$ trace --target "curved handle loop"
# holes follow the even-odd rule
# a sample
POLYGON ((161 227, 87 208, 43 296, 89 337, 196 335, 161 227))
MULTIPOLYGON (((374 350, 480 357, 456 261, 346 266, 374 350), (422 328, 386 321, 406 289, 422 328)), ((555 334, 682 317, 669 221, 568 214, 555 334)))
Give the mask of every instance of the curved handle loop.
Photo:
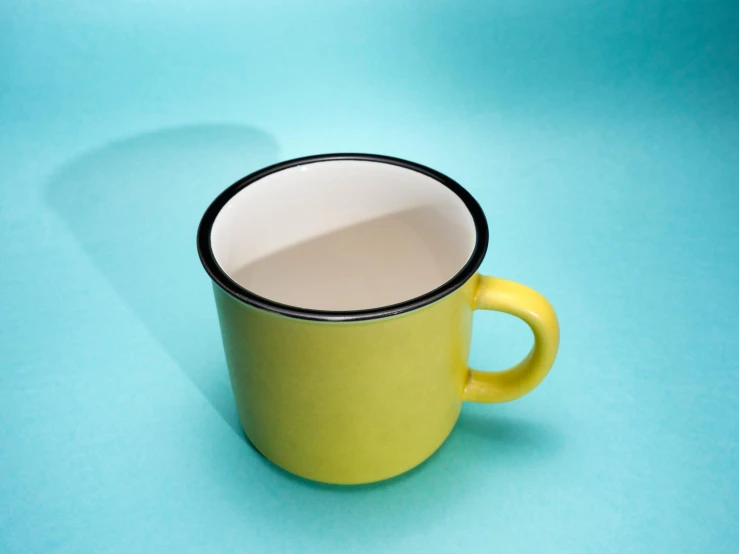
POLYGON ((474 309, 492 310, 514 315, 527 323, 534 333, 534 346, 525 359, 515 366, 507 370, 498 372, 487 372, 470 369, 468 381, 463 393, 463 401, 498 403, 514 400, 532 391, 547 375, 553 364, 558 350, 560 334, 557 317, 550 303, 539 293, 516 282, 488 276, 480 276, 474 309))

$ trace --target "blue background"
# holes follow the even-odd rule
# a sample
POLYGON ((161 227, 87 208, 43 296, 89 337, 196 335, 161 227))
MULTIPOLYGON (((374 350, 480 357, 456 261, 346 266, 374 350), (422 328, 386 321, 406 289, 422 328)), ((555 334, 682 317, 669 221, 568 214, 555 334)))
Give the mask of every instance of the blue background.
MULTIPOLYGON (((715 553, 739 551, 739 188, 739 9, 736 2, 576 0, 277 2, 84 1, 0 3, 0 546, 2 552, 306 552, 715 553), (398 479, 367 487, 341 488, 311 484, 280 471, 251 450, 238 430, 208 280, 196 257, 194 238, 199 216, 216 193, 250 171, 285 158, 334 151, 362 151, 399 156, 432 166, 461 182, 483 205, 491 227, 491 246, 482 271, 535 286, 556 305, 562 328, 561 353, 548 380, 527 398, 504 406, 467 405, 451 438, 427 463, 398 479)), ((505 315, 477 314, 471 366, 501 369, 524 356, 532 339, 524 324, 505 315)))

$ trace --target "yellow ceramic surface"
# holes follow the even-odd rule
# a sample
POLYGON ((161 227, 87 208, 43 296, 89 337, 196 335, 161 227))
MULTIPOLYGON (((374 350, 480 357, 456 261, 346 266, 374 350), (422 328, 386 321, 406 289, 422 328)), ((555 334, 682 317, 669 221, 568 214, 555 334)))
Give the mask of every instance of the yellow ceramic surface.
POLYGON ((214 286, 227 360, 241 423, 253 445, 274 463, 295 474, 318 481, 346 484, 364 483, 385 479, 409 470, 430 456, 445 440, 459 416, 462 401, 501 402, 516 399, 533 389, 547 375, 558 349, 559 331, 556 317, 549 303, 538 293, 517 283, 476 274, 457 290, 430 305, 396 316, 357 322, 321 322, 282 316, 249 305, 214 286), (531 353, 521 364, 505 372, 490 373, 467 369, 471 337, 472 311, 476 309, 493 309, 516 315, 531 325, 536 341, 531 353))

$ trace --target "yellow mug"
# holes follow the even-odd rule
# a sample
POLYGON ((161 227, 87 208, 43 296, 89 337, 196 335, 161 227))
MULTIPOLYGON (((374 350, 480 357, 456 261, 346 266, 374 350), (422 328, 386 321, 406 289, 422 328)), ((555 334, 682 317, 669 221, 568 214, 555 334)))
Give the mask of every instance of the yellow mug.
POLYGON ((443 443, 455 424, 463 402, 507 402, 528 393, 540 383, 553 364, 560 341, 556 314, 545 297, 520 284, 476 273, 487 249, 488 231, 483 211, 473 197, 455 181, 429 168, 400 159, 366 154, 331 154, 294 159, 262 169, 236 182, 215 199, 203 216, 197 238, 199 256, 213 283, 227 363, 240 421, 249 440, 266 458, 288 471, 311 480, 341 484, 369 483, 399 475, 424 461, 443 443), (482 372, 467 368, 474 309, 497 310, 522 318, 532 329, 535 343, 529 355, 515 367, 501 372, 482 372))

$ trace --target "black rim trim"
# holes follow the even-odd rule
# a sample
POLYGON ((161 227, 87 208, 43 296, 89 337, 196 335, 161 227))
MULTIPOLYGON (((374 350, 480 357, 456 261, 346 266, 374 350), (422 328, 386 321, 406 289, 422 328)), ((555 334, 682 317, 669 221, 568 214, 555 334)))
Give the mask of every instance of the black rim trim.
POLYGON ((437 301, 462 286, 475 272, 481 264, 487 248, 489 239, 487 221, 479 204, 462 186, 450 178, 428 167, 401 159, 382 155, 342 153, 309 156, 293 159, 275 164, 255 172, 241 179, 222 192, 208 207, 201 220, 197 235, 197 246, 200 259, 207 273, 218 286, 233 297, 255 307, 284 316, 306 320, 335 322, 368 320, 388 317, 415 310, 437 301), (476 243, 470 258, 457 274, 441 286, 421 296, 393 305, 371 309, 348 311, 329 311, 300 308, 279 303, 257 295, 238 285, 219 266, 211 249, 210 234, 217 215, 230 199, 247 186, 273 173, 304 164, 339 160, 367 161, 395 165, 421 173, 438 181, 454 192, 464 203, 472 216, 476 230, 476 243))

